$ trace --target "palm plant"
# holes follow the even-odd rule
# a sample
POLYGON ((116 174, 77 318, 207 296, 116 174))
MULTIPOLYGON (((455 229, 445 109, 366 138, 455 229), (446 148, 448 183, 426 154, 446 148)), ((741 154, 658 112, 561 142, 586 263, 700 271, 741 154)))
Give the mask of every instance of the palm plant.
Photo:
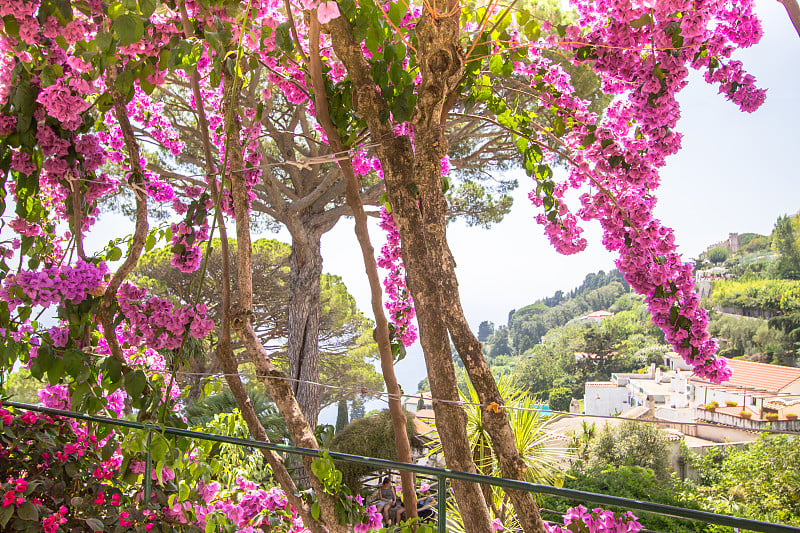
MULTIPOLYGON (((541 404, 507 374, 498 380, 498 385, 515 439, 515 444, 527 466, 526 482, 562 486, 564 477, 563 469, 573 457, 573 453, 559 442, 549 427, 551 418, 541 410, 541 404)), ((493 449, 491 438, 483 424, 481 413, 482 408, 476 391, 468 381, 467 393, 460 392, 467 418, 467 431, 476 468, 480 474, 495 477, 503 477, 493 449)), ((509 498, 501 488, 485 486, 483 492, 494 518, 499 519, 507 530, 519 529, 509 498)), ((464 531, 459 511, 453 505, 448 508, 448 531, 464 531)), ((430 453, 434 454, 441 450, 441 443, 436 439, 430 453)))

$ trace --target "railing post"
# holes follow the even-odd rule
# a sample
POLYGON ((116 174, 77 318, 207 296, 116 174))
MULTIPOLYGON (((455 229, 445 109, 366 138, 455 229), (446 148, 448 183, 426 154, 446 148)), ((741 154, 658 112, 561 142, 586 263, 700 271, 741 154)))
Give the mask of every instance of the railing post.
POLYGON ((447 499, 447 487, 446 483, 447 477, 442 474, 438 475, 438 508, 437 529, 438 533, 446 533, 446 521, 447 499))
POLYGON ((149 431, 147 441, 144 480, 144 501, 145 505, 149 505, 151 501, 151 482, 152 462, 151 451, 152 431, 149 431))

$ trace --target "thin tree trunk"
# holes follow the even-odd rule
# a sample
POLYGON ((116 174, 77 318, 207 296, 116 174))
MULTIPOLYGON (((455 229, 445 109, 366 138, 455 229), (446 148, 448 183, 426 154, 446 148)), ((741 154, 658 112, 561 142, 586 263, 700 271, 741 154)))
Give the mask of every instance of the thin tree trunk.
POLYGON ((288 318, 288 345, 289 375, 293 379, 292 388, 303 413, 311 426, 316 427, 320 406, 321 393, 318 386, 306 382, 319 382, 319 351, 318 347, 319 333, 320 281, 322 272, 321 237, 318 233, 306 232, 304 242, 293 238, 290 260, 290 274, 289 278, 290 298, 288 318))
MULTIPOLYGON (((360 185, 353 168, 351 160, 347 159, 340 163, 346 184, 346 200, 353 212, 355 220, 355 233, 362 252, 362 256, 371 291, 371 303, 376 324, 374 335, 379 350, 382 372, 389 396, 389 405, 398 460, 407 463, 412 463, 411 450, 406 427, 407 420, 402 408, 402 393, 396 379, 388 324, 383 307, 382 290, 373 248, 369 235, 366 216, 360 197, 360 185)), ((319 52, 319 21, 312 16, 309 69, 314 89, 317 117, 327 136, 331 147, 335 153, 343 152, 346 148, 330 116, 322 75, 319 52)), ((416 492, 413 473, 408 471, 401 471, 403 502, 408 518, 417 518, 417 507, 416 492)))
MULTIPOLYGON (((253 328, 249 318, 253 305, 252 276, 252 248, 249 222, 249 206, 243 170, 242 148, 238 137, 239 125, 232 110, 237 103, 226 98, 224 102, 226 118, 232 116, 229 138, 232 195, 236 217, 238 288, 239 299, 232 310, 230 324, 243 342, 250 359, 256 367, 259 379, 264 384, 283 417, 296 446, 317 449, 318 445, 312 428, 304 417, 285 375, 276 369, 253 328)), ((322 483, 311 472, 312 457, 303 456, 303 464, 310 478, 311 486, 317 496, 324 524, 330 533, 347 533, 347 526, 340 525, 336 505, 336 499, 325 492, 322 483)), ((225 70, 223 81, 226 92, 229 88, 234 99, 237 95, 235 79, 225 70)), ((309 516, 307 520, 316 527, 316 522, 309 516)), ((284 486, 284 490, 292 490, 284 486)))

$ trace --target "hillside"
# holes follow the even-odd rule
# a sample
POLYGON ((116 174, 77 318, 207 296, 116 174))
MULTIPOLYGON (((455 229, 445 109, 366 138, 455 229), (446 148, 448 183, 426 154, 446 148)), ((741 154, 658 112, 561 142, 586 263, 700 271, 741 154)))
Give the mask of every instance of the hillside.
POLYGON ((538 300, 518 310, 510 311, 507 325, 494 329, 494 324, 487 322, 482 323, 479 329, 479 340, 484 343, 484 352, 490 360, 503 355, 520 355, 540 342, 543 336, 550 330, 564 325, 572 319, 595 311, 606 310, 622 295, 629 292, 630 288, 618 270, 614 269, 608 273, 601 271, 588 274, 580 286, 566 293, 561 290, 556 291, 553 296, 538 300))

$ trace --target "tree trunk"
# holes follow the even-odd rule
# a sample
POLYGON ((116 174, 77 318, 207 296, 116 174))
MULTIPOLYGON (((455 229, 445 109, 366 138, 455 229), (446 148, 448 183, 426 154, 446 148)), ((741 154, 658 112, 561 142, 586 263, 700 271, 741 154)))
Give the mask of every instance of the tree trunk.
MULTIPOLYGON (((394 370, 394 361, 388 324, 383 306, 383 295, 373 247, 369 236, 367 219, 360 196, 360 184, 355 174, 351 160, 344 160, 340 164, 346 183, 346 201, 352 210, 355 221, 355 233, 361 248, 365 271, 368 278, 371 294, 371 302, 376 325, 374 337, 378 345, 382 372, 389 396, 388 402, 391 415, 397 457, 400 462, 412 463, 411 450, 406 427, 407 423, 402 407, 402 392, 397 382, 394 370)), ((328 137, 330 145, 334 153, 342 153, 346 148, 330 116, 319 56, 319 21, 312 18, 309 68, 313 86, 318 119, 328 137)), ((413 474, 408 471, 401 471, 403 502, 408 518, 417 518, 416 490, 413 474)))
POLYGON ((320 406, 321 392, 317 386, 305 382, 319 382, 319 351, 318 347, 320 295, 320 280, 322 272, 321 237, 318 233, 307 232, 304 241, 293 238, 290 260, 290 298, 288 318, 288 345, 289 377, 294 380, 291 385, 302 411, 311 427, 316 427, 320 406))
MULTIPOLYGON (((414 299, 420 330, 420 335, 433 397, 446 401, 434 403, 437 430, 441 438, 448 468, 476 473, 466 432, 466 415, 458 404, 459 398, 447 331, 444 321, 436 282, 429 269, 428 248, 422 230, 423 223, 416 195, 412 192, 415 184, 414 168, 415 158, 409 137, 396 137, 388 121, 380 119, 387 106, 370 75, 359 44, 352 38, 352 27, 344 17, 338 17, 329 23, 333 46, 338 58, 343 61, 353 81, 353 99, 356 112, 365 119, 373 139, 382 139, 377 151, 382 164, 387 191, 401 238, 402 253, 408 274, 408 285, 414 299)), ((486 533, 492 530, 490 513, 479 487, 473 483, 453 481, 453 487, 466 531, 472 533, 486 533)), ((420 49, 420 62, 435 61, 435 57, 426 57, 420 49)))
MULTIPOLYGON (((482 405, 496 404, 496 409, 482 408, 480 417, 492 440, 492 444, 504 477, 522 480, 526 478, 527 468, 516 447, 514 435, 506 413, 502 408, 503 400, 481 350, 481 346, 469 327, 461 307, 454 261, 446 239, 446 222, 447 204, 440 180, 440 161, 447 153, 447 139, 443 128, 450 98, 456 94, 463 72, 463 53, 458 40, 458 17, 440 18, 425 14, 415 27, 420 44, 419 54, 431 59, 420 63, 421 77, 418 100, 413 119, 416 145, 415 178, 419 193, 419 209, 422 213, 424 238, 428 251, 424 273, 440 282, 434 287, 441 306, 439 319, 444 321, 482 405)), ((544 533, 546 529, 532 495, 528 492, 508 490, 512 502, 525 533, 544 533)))
MULTIPOLYGON (((303 414, 285 375, 276 369, 253 328, 249 318, 253 307, 252 272, 252 248, 250 232, 249 207, 243 170, 242 148, 237 135, 229 135, 231 154, 230 163, 230 177, 236 220, 238 287, 238 300, 230 313, 230 325, 242 341, 249 357, 256 367, 259 380, 264 384, 283 417, 296 446, 317 449, 318 445, 313 431, 303 414)), ((330 533, 346 533, 347 527, 339 524, 336 498, 325 493, 322 483, 311 472, 312 457, 303 456, 302 461, 309 478, 310 484, 318 499, 321 516, 330 533)), ((225 71, 223 80, 233 97, 224 99, 226 117, 231 117, 228 132, 240 130, 236 115, 233 111, 236 107, 236 82, 229 72, 225 71)), ((281 479, 285 491, 293 490, 289 479, 281 479)), ((312 520, 308 520, 315 531, 323 528, 312 520)), ((247 402, 244 398, 236 400, 247 402)))

